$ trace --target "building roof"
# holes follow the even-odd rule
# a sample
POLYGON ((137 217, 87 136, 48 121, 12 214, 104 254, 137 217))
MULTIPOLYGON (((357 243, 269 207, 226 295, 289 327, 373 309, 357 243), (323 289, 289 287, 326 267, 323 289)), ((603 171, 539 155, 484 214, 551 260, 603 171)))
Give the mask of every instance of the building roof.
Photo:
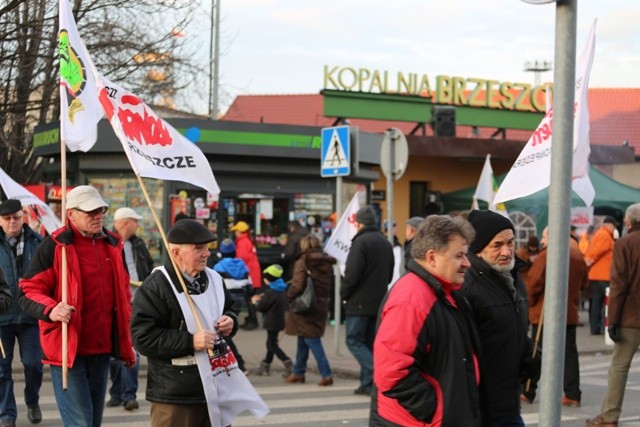
MULTIPOLYGON (((625 140, 633 148, 636 156, 640 156, 640 88, 590 88, 589 92, 590 132, 590 141, 592 145, 622 146, 625 140)), ((236 98, 221 120, 230 121, 298 125, 325 127, 335 125, 336 118, 323 116, 323 94, 302 94, 284 95, 241 95, 236 98)), ((408 135, 414 128, 416 123, 357 119, 349 119, 349 125, 359 127, 362 131, 381 133, 390 127, 396 127, 408 135)), ((496 130, 488 128, 477 129, 475 135, 472 129, 466 126, 458 126, 456 132, 458 138, 489 138, 496 130)), ((531 135, 531 131, 506 130, 508 140, 527 141, 531 135)))

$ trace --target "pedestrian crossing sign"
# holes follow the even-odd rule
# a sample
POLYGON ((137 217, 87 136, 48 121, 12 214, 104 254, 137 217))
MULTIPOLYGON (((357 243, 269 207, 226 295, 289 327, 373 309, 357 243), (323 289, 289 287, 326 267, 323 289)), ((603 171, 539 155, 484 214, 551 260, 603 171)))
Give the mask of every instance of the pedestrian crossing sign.
POLYGON ((321 177, 329 177, 348 176, 350 173, 350 130, 349 126, 340 126, 336 127, 322 128, 321 166, 321 177))

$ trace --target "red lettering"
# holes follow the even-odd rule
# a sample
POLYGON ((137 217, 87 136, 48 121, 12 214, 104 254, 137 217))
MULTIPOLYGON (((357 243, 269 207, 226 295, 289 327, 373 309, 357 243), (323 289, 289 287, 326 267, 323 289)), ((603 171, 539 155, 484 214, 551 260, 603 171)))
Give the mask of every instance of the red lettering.
POLYGON ((150 115, 146 107, 139 98, 133 95, 123 95, 121 103, 136 106, 141 105, 143 117, 136 111, 126 108, 118 108, 118 117, 122 125, 123 130, 127 138, 140 144, 165 146, 173 143, 170 133, 160 118, 154 115, 150 115))
POLYGON ((112 104, 109 98, 106 88, 102 88, 100 91, 99 98, 101 104, 102 104, 104 111, 110 121, 114 113, 114 109, 112 104))

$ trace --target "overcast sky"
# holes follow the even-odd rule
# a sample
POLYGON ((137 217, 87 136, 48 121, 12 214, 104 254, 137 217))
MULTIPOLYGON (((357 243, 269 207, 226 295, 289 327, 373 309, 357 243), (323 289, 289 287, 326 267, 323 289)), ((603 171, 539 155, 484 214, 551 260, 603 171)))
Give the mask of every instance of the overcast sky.
MULTIPOLYGON (((395 0, 391 1, 369 0, 221 0, 221 38, 220 79, 223 110, 239 94, 301 94, 318 93, 323 87, 324 65, 425 74, 432 80, 437 75, 469 77, 515 82, 534 82, 534 73, 523 71, 525 61, 554 61, 555 20, 556 4, 532 5, 519 0, 395 0)), ((636 0, 578 0, 577 51, 582 51, 592 21, 597 18, 595 58, 589 87, 640 87, 640 2, 636 0)), ((206 1, 202 13, 186 30, 187 36, 198 38, 192 42, 200 45, 201 52, 207 52, 209 40, 209 19, 206 1)), ((541 74, 542 81, 552 81, 554 75, 552 71, 541 74)), ((209 91, 205 77, 202 92, 209 91)))

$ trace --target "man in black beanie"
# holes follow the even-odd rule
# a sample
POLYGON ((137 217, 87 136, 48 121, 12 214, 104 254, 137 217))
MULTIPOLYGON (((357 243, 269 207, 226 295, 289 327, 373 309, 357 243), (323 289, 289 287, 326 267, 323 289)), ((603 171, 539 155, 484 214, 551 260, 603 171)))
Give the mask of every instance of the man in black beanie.
POLYGON ((528 305, 525 287, 518 274, 521 261, 515 257, 515 244, 514 227, 510 220, 496 212, 473 210, 467 218, 474 228, 476 233, 475 239, 469 247, 468 257, 472 267, 467 271, 462 290, 472 306, 479 331, 482 351, 480 362, 483 425, 500 426, 524 426, 520 411, 521 380, 528 378, 538 378, 540 369, 540 357, 532 358, 533 342, 527 335, 528 323, 528 305))
POLYGON ((360 365, 360 386, 353 392, 358 395, 370 395, 373 381, 373 365, 372 354, 378 311, 393 275, 394 263, 394 258, 392 246, 376 225, 376 213, 369 205, 360 209, 355 216, 358 231, 352 240, 352 244, 345 265, 345 272, 341 289, 341 297, 345 302, 346 345, 360 365))

